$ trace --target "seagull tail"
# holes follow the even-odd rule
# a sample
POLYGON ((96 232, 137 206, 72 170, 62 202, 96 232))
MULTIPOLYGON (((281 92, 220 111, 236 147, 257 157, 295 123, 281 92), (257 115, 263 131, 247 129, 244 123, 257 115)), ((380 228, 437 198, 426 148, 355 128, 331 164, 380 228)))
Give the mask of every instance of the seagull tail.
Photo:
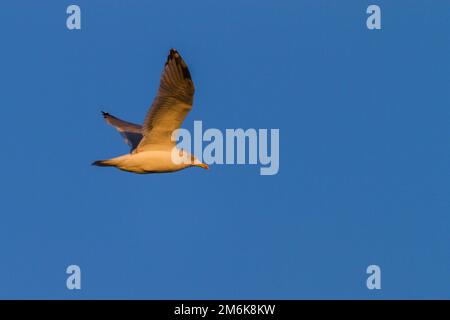
POLYGON ((114 166, 111 162, 110 160, 97 160, 92 163, 93 166, 102 166, 100 167, 114 166))

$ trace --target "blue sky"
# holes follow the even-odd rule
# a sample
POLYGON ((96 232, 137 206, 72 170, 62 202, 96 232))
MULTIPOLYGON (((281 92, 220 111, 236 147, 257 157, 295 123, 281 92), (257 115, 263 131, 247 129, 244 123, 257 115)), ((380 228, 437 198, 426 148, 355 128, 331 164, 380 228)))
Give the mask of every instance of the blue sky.
POLYGON ((96 1, 2 1, 0 13, 0 87, 0 108, 3 151, 0 160, 0 298, 259 299, 346 298, 450 298, 450 182, 449 177, 450 143, 450 63, 450 2, 400 1, 189 1, 96 1), (160 73, 169 48, 176 47, 189 65, 196 87, 194 107, 182 126, 191 129, 195 120, 202 120, 204 128, 280 128, 280 172, 273 176, 259 176, 259 167, 247 165, 212 165, 208 171, 195 168, 164 175, 135 175, 108 168, 90 167, 91 161, 125 153, 129 150, 117 133, 103 122, 100 109, 137 123, 142 121, 158 87, 160 73), (82 291, 67 291, 65 270, 72 263, 82 267, 82 291), (370 31, 366 28, 366 7, 373 2, 382 8, 382 30, 370 31), (382 290, 372 292, 366 288, 366 268, 375 263, 382 269, 382 290), (82 10, 82 30, 66 30, 66 7, 75 2, 82 10))

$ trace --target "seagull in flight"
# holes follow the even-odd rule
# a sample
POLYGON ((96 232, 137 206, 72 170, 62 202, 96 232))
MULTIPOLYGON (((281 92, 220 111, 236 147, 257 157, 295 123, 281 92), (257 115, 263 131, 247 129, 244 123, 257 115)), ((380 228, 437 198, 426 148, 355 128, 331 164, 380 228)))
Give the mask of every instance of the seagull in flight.
POLYGON ((179 54, 175 49, 171 49, 161 75, 158 93, 149 109, 142 126, 122 120, 102 111, 103 116, 107 123, 116 128, 131 148, 130 153, 107 160, 99 160, 92 163, 92 165, 104 167, 115 167, 121 170, 140 174, 173 172, 195 166, 208 169, 207 165, 198 160, 194 155, 176 147, 176 142, 172 137, 173 132, 179 128, 192 107, 195 88, 188 67, 179 54))

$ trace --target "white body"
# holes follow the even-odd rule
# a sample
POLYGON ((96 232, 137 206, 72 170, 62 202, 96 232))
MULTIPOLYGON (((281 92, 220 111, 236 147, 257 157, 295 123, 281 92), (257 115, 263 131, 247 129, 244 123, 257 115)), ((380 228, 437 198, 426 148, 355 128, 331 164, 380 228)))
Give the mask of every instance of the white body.
POLYGON ((172 159, 172 150, 156 150, 154 151, 147 151, 128 154, 111 159, 103 161, 103 164, 107 166, 115 166, 121 170, 126 171, 143 174, 148 173, 158 173, 178 171, 191 166, 199 166, 204 168, 208 167, 194 158, 193 162, 189 160, 193 157, 184 152, 183 159, 172 159))

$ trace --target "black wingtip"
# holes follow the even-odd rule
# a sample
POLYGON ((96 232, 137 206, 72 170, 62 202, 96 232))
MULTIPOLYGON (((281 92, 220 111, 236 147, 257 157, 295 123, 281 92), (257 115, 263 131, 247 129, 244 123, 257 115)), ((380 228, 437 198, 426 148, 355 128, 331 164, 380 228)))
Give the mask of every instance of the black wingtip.
POLYGON ((190 72, 185 63, 183 61, 182 66, 182 70, 184 79, 192 80, 190 72))
POLYGON ((169 53, 167 57, 166 64, 166 65, 173 59, 179 58, 180 56, 176 49, 172 48, 169 51, 169 53))
POLYGON ((108 166, 107 163, 106 165, 104 160, 98 160, 91 163, 92 166, 99 166, 103 167, 104 166, 108 166))
POLYGON ((171 60, 175 60, 175 63, 180 66, 183 74, 184 79, 187 79, 192 80, 190 72, 186 64, 183 60, 181 56, 176 49, 172 48, 169 51, 169 56, 168 54, 167 60, 165 65, 167 66, 167 65, 171 60))
POLYGON ((107 112, 101 111, 102 114, 105 119, 107 117, 111 115, 107 112))

